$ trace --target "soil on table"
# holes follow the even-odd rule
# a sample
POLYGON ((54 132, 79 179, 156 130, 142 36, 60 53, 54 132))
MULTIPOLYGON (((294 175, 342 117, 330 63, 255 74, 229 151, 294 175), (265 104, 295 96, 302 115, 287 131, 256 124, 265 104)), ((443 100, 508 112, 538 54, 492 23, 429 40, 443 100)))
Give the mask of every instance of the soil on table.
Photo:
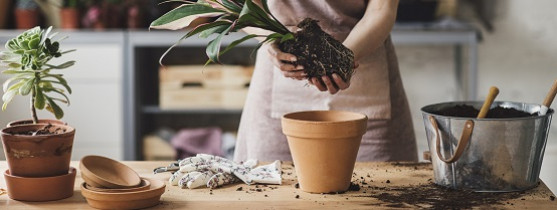
POLYGON ((10 133, 10 134, 15 135, 23 135, 36 136, 45 135, 62 134, 66 132, 66 129, 64 129, 60 127, 55 127, 51 124, 47 124, 47 125, 39 130, 33 131, 33 130, 17 132, 10 133))
POLYGON ((296 55, 297 61, 291 64, 304 66, 304 70, 308 75, 308 77, 320 77, 325 75, 329 76, 336 72, 344 81, 349 81, 354 70, 354 53, 340 42, 322 30, 318 24, 318 21, 308 18, 306 18, 297 25, 301 30, 294 34, 294 40, 290 40, 280 43, 279 47, 282 51, 296 55))
MULTIPOLYGON (((461 117, 476 118, 479 112, 479 110, 471 106, 467 105, 456 105, 456 106, 444 108, 435 113, 444 116, 461 117)), ((524 117, 537 116, 537 113, 530 113, 517 110, 517 109, 512 108, 496 107, 489 110, 486 118, 513 118, 524 117)))
POLYGON ((371 197, 376 198, 384 202, 394 204, 390 207, 405 207, 405 204, 420 208, 447 209, 468 209, 481 206, 497 204, 503 204, 508 200, 518 198, 523 194, 522 192, 500 193, 480 193, 464 190, 456 190, 440 186, 430 183, 431 184, 384 189, 374 194, 368 195, 371 197))

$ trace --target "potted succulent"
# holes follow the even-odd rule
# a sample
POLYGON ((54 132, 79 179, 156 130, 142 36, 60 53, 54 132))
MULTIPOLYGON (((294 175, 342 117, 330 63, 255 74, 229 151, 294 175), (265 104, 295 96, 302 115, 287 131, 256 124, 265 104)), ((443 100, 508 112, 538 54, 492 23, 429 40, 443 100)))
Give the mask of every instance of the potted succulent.
POLYGON ((352 51, 328 34, 322 31, 318 24, 318 21, 307 18, 298 24, 300 30, 296 32, 291 32, 271 14, 266 0, 261 0, 261 6, 250 0, 200 0, 195 2, 183 1, 182 5, 168 12, 152 22, 150 28, 176 30, 188 27, 195 20, 208 17, 217 17, 213 21, 199 25, 187 32, 180 41, 197 34, 205 38, 213 34, 218 35, 208 43, 206 51, 210 62, 219 62, 219 56, 225 53, 242 42, 255 37, 266 37, 260 44, 277 41, 281 50, 297 56, 297 61, 292 63, 303 65, 308 77, 318 77, 336 73, 345 80, 351 79, 354 68, 354 55, 352 51), (221 39, 227 34, 241 30, 246 27, 252 27, 264 29, 273 32, 269 35, 249 34, 242 38, 233 42, 221 51, 221 39))
POLYGON ((71 89, 68 85, 62 74, 55 72, 72 66, 76 61, 68 61, 57 65, 51 64, 51 60, 74 50, 61 51, 59 41, 53 39, 56 34, 50 34, 52 27, 43 30, 39 27, 35 27, 8 41, 5 46, 6 50, 0 53, 0 62, 4 69, 2 73, 12 76, 3 83, 2 110, 6 109, 8 105, 16 95, 30 96, 30 109, 33 123, 19 123, 15 126, 5 128, 1 130, 2 141, 7 159, 10 172, 13 175, 27 177, 44 177, 60 175, 68 173, 75 129, 61 123, 43 123, 38 119, 36 110, 45 109, 53 113, 57 119, 61 119, 64 113, 58 103, 70 104, 66 93, 71 93, 71 89))
POLYGON ((61 28, 68 29, 76 29, 80 27, 80 10, 82 1, 76 0, 63 0, 62 3, 60 11, 61 27, 61 28))
POLYGON ((39 25, 39 5, 33 0, 17 0, 16 2, 15 13, 16 27, 19 29, 28 29, 33 27, 39 25))

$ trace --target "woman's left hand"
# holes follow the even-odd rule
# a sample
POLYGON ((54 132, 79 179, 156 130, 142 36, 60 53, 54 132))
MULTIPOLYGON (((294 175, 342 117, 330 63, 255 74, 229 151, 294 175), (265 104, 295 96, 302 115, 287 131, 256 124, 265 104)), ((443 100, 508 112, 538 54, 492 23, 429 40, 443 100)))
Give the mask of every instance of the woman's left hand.
MULTIPOLYGON (((322 76, 321 78, 315 77, 308 78, 308 82, 322 92, 327 91, 331 94, 335 94, 339 92, 340 90, 344 90, 350 87, 350 81, 344 81, 338 74, 334 73, 330 76, 322 76)), ((353 68, 356 69, 359 65, 356 61, 353 68)))

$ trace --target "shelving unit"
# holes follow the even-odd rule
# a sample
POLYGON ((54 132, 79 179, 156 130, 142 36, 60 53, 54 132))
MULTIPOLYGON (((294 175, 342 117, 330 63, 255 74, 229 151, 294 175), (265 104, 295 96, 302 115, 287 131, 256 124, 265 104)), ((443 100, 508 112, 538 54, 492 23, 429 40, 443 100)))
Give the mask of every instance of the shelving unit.
MULTIPOLYGON (((159 59, 165 51, 183 36, 183 32, 145 31, 131 31, 127 33, 126 64, 126 70, 124 86, 126 91, 125 98, 125 118, 124 123, 126 136, 124 144, 126 160, 142 159, 142 137, 160 127, 169 127, 175 129, 196 127, 217 126, 226 131, 236 131, 238 127, 242 109, 162 109, 159 105, 159 59)), ((163 65, 203 65, 207 59, 205 53, 206 43, 211 40, 192 37, 184 41, 165 56, 163 65)), ((251 53, 258 42, 251 40, 237 47, 222 57, 223 64, 246 65, 253 65, 256 57, 251 53)), ((240 32, 223 38, 222 44, 226 45, 243 36, 240 32)))

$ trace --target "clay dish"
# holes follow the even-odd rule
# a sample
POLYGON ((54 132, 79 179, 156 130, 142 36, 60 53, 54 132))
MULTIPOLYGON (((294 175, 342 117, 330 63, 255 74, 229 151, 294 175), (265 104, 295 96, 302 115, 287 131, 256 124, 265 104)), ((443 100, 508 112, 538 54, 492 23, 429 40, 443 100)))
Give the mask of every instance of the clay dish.
POLYGON ((74 191, 74 184, 76 173, 76 169, 70 166, 69 173, 59 176, 31 178, 16 176, 10 174, 9 170, 6 170, 4 174, 5 179, 8 190, 8 194, 11 199, 22 201, 50 201, 64 199, 72 196, 74 191))
POLYGON ((149 189, 149 188, 151 184, 149 180, 143 178, 141 179, 141 183, 139 186, 131 188, 114 189, 106 188, 99 188, 86 184, 87 189, 98 192, 107 192, 111 193, 128 192, 142 191, 143 190, 149 189))
POLYGON ((116 189, 129 188, 133 188, 139 186, 141 182, 139 175, 131 168, 119 162, 105 157, 97 156, 86 156, 81 159, 80 164, 80 168, 82 176, 86 183, 94 187, 99 188, 109 188, 116 189))
POLYGON ((91 207, 101 209, 135 209, 146 208, 150 207, 155 206, 160 203, 160 197, 165 191, 166 186, 164 182, 159 180, 153 179, 143 178, 147 180, 151 183, 150 188, 145 190, 132 192, 122 192, 118 193, 104 192, 99 192, 88 189, 86 183, 81 183, 81 191, 82 195, 86 198, 87 202, 91 207))

